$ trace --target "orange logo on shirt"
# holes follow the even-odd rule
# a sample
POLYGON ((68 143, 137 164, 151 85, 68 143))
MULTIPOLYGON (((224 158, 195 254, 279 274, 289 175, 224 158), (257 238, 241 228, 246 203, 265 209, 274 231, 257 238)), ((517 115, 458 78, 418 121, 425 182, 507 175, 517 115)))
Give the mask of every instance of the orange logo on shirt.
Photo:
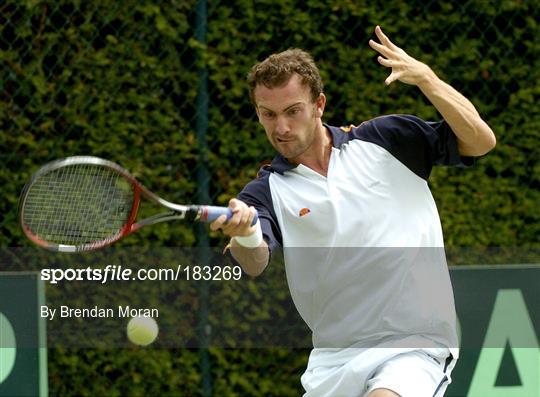
POLYGON ((356 126, 352 124, 348 125, 350 126, 344 126, 340 127, 341 130, 347 133, 348 133, 354 128, 356 128, 356 126))
POLYGON ((302 208, 299 212, 299 216, 302 217, 308 214, 309 212, 310 214, 310 209, 308 208, 302 208))

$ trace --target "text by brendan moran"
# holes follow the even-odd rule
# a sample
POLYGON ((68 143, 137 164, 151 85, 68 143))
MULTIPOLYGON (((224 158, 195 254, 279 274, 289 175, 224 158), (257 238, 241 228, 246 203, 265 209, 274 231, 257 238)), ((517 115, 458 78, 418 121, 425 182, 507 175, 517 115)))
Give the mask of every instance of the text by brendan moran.
POLYGON ((45 306, 40 306, 40 317, 52 320, 57 317, 62 318, 121 318, 146 317, 159 318, 159 310, 156 308, 135 308, 128 306, 119 306, 115 309, 111 308, 101 308, 97 306, 86 308, 75 308, 64 305, 56 308, 45 306))

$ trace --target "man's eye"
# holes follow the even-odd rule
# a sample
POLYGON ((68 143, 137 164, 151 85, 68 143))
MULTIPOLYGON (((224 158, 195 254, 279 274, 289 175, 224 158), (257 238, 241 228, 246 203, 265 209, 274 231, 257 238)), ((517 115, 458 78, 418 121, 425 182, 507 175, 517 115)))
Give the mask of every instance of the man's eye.
POLYGON ((298 114, 300 110, 298 109, 292 109, 287 112, 291 115, 294 115, 298 114))
POLYGON ((264 117, 267 118, 272 118, 274 114, 270 112, 265 112, 267 113, 263 113, 264 117))

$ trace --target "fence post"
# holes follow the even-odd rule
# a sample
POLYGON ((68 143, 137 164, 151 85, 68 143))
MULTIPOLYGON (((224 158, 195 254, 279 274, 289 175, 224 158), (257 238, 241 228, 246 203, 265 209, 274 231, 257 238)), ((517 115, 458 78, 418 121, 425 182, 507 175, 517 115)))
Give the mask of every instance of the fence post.
MULTIPOLYGON (((201 205, 210 203, 209 190, 210 175, 207 163, 208 144, 206 135, 208 127, 208 79, 206 66, 202 62, 198 68, 198 90, 196 102, 196 133, 199 151, 199 158, 197 170, 197 200, 201 205)), ((199 350, 202 396, 212 396, 211 371, 210 359, 208 351, 211 329, 208 323, 208 282, 201 280, 199 284, 199 316, 198 320, 199 350)), ((196 5, 195 38, 201 44, 206 45, 207 19, 207 0, 199 0, 196 5)), ((209 239, 206 225, 198 224, 197 243, 200 264, 209 263, 209 239)))

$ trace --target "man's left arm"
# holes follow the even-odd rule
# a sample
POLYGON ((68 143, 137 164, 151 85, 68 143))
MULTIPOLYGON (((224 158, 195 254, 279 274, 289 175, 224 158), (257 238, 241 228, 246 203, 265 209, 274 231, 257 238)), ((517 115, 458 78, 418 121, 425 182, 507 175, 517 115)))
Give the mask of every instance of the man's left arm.
POLYGON ((392 43, 384 34, 378 25, 375 32, 381 43, 370 40, 369 45, 382 55, 378 57, 378 61, 384 66, 392 68, 392 72, 384 82, 388 85, 397 80, 404 83, 418 86, 443 117, 456 135, 459 153, 464 156, 480 156, 485 154, 495 147, 496 139, 492 130, 481 117, 471 102, 451 86, 439 79, 433 71, 425 64, 411 57, 403 50, 392 43))

